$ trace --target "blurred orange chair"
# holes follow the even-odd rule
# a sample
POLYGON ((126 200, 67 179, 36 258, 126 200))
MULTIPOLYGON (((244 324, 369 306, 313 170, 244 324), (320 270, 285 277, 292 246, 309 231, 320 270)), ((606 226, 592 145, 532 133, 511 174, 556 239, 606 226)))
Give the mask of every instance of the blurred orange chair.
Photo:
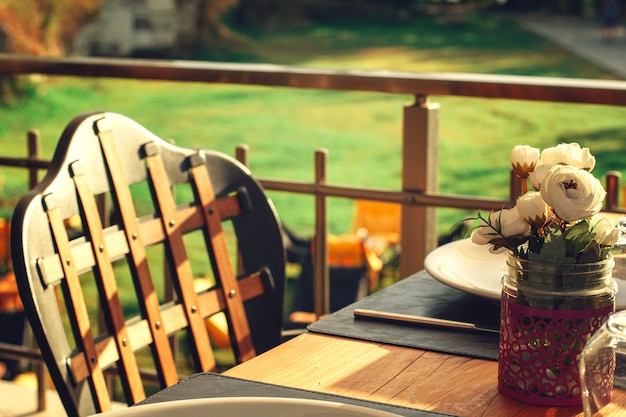
POLYGON ((352 232, 362 240, 364 253, 367 264, 367 273, 370 291, 375 290, 378 286, 382 269, 384 264, 383 257, 384 252, 389 248, 398 245, 400 241, 401 219, 401 211, 402 207, 401 204, 376 201, 364 200, 355 200, 355 213, 353 219, 352 232))
MULTIPOLYGON (((331 312, 355 301, 363 295, 361 281, 364 275, 367 279, 368 291, 378 290, 381 272, 385 263, 385 252, 390 248, 395 248, 400 242, 401 204, 364 200, 356 200, 351 229, 345 234, 327 236, 327 250, 330 279, 330 308, 331 312)), ((299 238, 288 229, 284 227, 288 259, 292 253, 291 262, 299 263, 302 267, 294 297, 294 306, 288 320, 294 323, 308 323, 318 319, 313 312, 313 265, 312 260, 313 240, 299 238)))
MULTIPOLYGON (((366 266, 365 253, 362 240, 354 234, 347 234, 343 235, 327 235, 327 250, 329 273, 329 303, 330 313, 358 300, 362 287, 362 283, 366 266)), ((289 239, 288 254, 292 253, 294 262, 300 264, 301 268, 294 291, 293 302, 289 316, 289 322, 298 325, 304 323, 310 323, 320 318, 314 312, 314 268, 313 261, 314 241, 309 239, 300 239, 287 229, 285 229, 289 239)))
POLYGON ((366 262, 365 257, 363 241, 356 235, 349 234, 347 235, 330 235, 327 237, 328 251, 328 263, 330 267, 357 268, 363 268, 366 262))

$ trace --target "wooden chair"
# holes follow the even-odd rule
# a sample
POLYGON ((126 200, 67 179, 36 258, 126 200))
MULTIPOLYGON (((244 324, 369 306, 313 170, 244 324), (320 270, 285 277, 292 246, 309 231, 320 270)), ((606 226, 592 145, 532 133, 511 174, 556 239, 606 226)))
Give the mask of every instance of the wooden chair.
POLYGON ((36 188, 21 199, 14 212, 11 240, 13 262, 21 297, 34 334, 56 388, 70 416, 83 416, 111 409, 112 397, 108 374, 118 375, 126 402, 131 405, 146 397, 144 367, 152 367, 161 388, 177 383, 182 373, 176 350, 185 348, 171 336, 182 330, 194 363, 187 373, 218 370, 205 320, 223 310, 228 320, 231 342, 237 361, 244 361, 280 343, 285 273, 285 257, 279 220, 263 189, 242 164, 219 152, 187 149, 167 143, 129 119, 114 113, 89 113, 73 118, 62 134, 47 175, 36 188), (193 287, 196 275, 212 278, 214 285, 197 293, 193 287), (171 281, 172 295, 163 289, 171 281), (94 315, 92 311, 98 304, 102 313, 94 315), (147 195, 148 205, 138 196, 147 195))

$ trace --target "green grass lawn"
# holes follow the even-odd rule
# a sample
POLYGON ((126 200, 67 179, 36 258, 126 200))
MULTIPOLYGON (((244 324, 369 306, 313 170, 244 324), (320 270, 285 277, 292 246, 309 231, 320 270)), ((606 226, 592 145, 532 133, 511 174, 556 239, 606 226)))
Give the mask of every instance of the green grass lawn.
MULTIPOLYGON (((42 134, 42 156, 49 157, 64 126, 77 113, 92 110, 116 111, 135 119, 160 136, 185 146, 214 148, 232 155, 237 144, 250 145, 250 167, 257 176, 265 177, 312 180, 314 176, 314 151, 323 147, 329 151, 328 181, 334 183, 399 189, 401 168, 401 109, 412 101, 411 96, 386 94, 125 80, 35 77, 36 90, 29 99, 1 108, 0 141, 6 155, 25 155, 23 139, 28 128, 38 128, 42 134)), ((206 51, 204 58, 285 64, 309 67, 380 69, 439 72, 466 72, 612 79, 612 75, 583 60, 573 56, 519 27, 514 20, 476 15, 463 27, 444 27, 427 18, 408 23, 388 25, 364 22, 302 28, 288 31, 240 32, 245 41, 235 50, 206 51)), ((439 157, 440 161, 440 192, 505 197, 508 191, 508 154, 513 145, 526 144, 545 147, 573 139, 590 148, 598 158, 597 177, 609 169, 626 170, 617 153, 626 135, 622 127, 626 109, 612 107, 450 97, 430 97, 441 104, 439 157)), ((271 192, 282 220, 302 235, 311 235, 314 221, 312 197, 271 192)), ((343 233, 349 229, 352 204, 348 200, 330 199, 330 232, 343 233)), ((2 169, 5 199, 25 192, 26 174, 12 169, 2 169)), ((440 232, 445 234, 451 225, 466 214, 455 210, 440 210, 440 232)), ((5 204, 2 215, 10 216, 11 204, 5 204)))

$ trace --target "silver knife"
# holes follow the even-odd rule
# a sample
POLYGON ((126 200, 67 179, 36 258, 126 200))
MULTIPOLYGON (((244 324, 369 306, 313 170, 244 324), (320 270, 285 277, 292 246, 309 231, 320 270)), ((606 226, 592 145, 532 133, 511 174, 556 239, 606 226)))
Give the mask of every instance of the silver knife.
POLYGON ((500 330, 491 328, 478 326, 476 324, 451 320, 404 314, 384 312, 364 309, 354 309, 354 316, 358 318, 370 318, 404 322, 447 327, 461 329, 480 331, 498 334, 500 330))

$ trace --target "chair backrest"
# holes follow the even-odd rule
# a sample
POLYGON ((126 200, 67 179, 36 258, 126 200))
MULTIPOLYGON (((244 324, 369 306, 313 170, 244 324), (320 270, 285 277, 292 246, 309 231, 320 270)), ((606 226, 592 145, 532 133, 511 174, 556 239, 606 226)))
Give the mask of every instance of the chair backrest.
POLYGON ((19 201, 14 213, 11 238, 13 263, 22 300, 35 336, 57 390, 70 416, 81 416, 109 410, 111 402, 109 374, 118 374, 127 404, 134 404, 147 396, 141 380, 145 366, 156 370, 160 387, 172 385, 185 373, 176 368, 179 344, 171 335, 182 331, 195 366, 187 373, 217 370, 205 322, 208 317, 225 310, 236 360, 243 361, 280 343, 285 273, 285 258, 280 225, 271 201, 246 167, 222 153, 181 148, 160 139, 130 119, 114 113, 91 113, 77 116, 66 127, 57 146, 50 169, 41 183, 19 201), (196 276, 213 278, 214 285, 197 293, 193 285, 196 276), (100 314, 92 313, 99 304, 100 314))
POLYGON ((358 233, 360 229, 364 229, 368 235, 384 235, 389 239, 397 242, 400 236, 401 222, 401 211, 402 207, 401 204, 367 200, 355 200, 355 210, 352 225, 352 229, 353 233, 358 233))

